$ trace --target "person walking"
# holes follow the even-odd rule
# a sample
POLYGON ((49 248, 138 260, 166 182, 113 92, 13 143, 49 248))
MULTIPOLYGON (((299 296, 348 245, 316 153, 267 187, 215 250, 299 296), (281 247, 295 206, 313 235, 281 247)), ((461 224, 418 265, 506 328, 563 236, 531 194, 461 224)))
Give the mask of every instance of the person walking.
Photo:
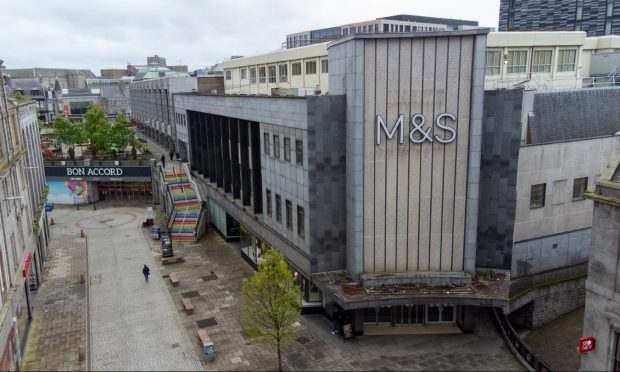
POLYGON ((171 150, 170 149, 169 154, 170 161, 173 161, 174 153, 174 152, 175 151, 171 150))
POLYGON ((145 264, 142 270, 142 272, 145 278, 145 280, 148 284, 148 278, 150 274, 150 271, 149 267, 145 264))
POLYGON ((160 159, 163 167, 165 168, 165 163, 166 159, 165 155, 162 155, 160 159))

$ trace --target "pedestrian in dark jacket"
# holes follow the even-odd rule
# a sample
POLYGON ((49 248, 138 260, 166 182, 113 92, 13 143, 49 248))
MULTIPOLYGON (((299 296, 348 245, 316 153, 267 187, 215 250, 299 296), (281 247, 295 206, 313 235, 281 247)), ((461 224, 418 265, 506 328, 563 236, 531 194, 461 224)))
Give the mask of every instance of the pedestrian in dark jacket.
POLYGON ((175 151, 171 150, 169 152, 169 156, 171 162, 173 160, 174 152, 175 151))
POLYGON ((165 162, 166 160, 165 155, 162 155, 160 159, 163 167, 165 167, 165 162))
POLYGON ((142 270, 143 274, 145 278, 145 280, 148 284, 148 278, 150 274, 150 270, 147 265, 144 265, 143 269, 142 270))

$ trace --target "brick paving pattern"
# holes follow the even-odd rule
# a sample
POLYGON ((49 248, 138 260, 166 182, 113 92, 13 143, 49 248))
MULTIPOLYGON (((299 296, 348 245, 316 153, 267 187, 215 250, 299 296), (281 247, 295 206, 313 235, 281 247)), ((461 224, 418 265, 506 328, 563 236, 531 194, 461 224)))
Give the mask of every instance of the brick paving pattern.
MULTIPOLYGON (((330 325, 327 319, 320 315, 302 316, 297 335, 284 355, 285 367, 290 370, 523 370, 505 346, 488 313, 483 310, 478 315, 476 332, 472 334, 452 335, 364 336, 345 342, 329 333, 330 325)), ((210 362, 201 361, 206 370, 277 370, 277 360, 274 353, 243 338, 241 323, 241 279, 252 275, 253 270, 240 256, 238 248, 225 242, 218 234, 211 230, 200 244, 175 244, 175 254, 185 256, 186 262, 163 267, 164 272, 177 272, 180 283, 176 288, 167 280, 167 285, 199 356, 202 349, 197 333, 199 321, 203 324, 215 345, 216 359, 210 362), (195 310, 192 315, 186 315, 182 307, 181 298, 195 290, 199 294, 191 299, 195 310), (216 322, 204 322, 210 318, 216 322)), ((160 253, 157 242, 149 240, 154 257, 160 253)), ((146 228, 143 232, 148 241, 146 228)))
POLYGON ((56 226, 52 226, 52 237, 42 283, 33 298, 34 312, 23 360, 23 370, 36 370, 83 371, 87 369, 86 361, 79 362, 78 347, 86 347, 86 285, 80 283, 80 273, 86 273, 86 250, 83 238, 62 233, 56 226))

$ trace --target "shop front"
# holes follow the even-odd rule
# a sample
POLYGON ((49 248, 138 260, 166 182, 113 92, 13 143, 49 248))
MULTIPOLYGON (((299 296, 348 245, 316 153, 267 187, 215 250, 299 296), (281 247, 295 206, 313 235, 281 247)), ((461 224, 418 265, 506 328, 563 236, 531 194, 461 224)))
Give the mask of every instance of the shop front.
POLYGON ((112 161, 92 162, 87 161, 79 162, 62 162, 46 162, 45 169, 47 184, 49 188, 48 199, 50 203, 75 205, 86 204, 105 200, 118 201, 153 201, 152 168, 152 161, 112 161))

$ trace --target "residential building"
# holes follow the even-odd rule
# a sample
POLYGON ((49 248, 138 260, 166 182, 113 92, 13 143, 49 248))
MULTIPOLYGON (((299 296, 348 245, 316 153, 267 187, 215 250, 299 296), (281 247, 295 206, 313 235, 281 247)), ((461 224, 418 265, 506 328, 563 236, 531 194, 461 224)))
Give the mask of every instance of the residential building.
POLYGON ((3 350, 0 359, 0 368, 4 370, 17 370, 21 369, 22 351, 27 343, 28 331, 34 310, 32 306, 31 291, 37 288, 41 280, 42 264, 41 239, 36 234, 43 233, 47 243, 47 229, 42 230, 44 215, 43 205, 44 193, 42 189, 39 164, 40 150, 36 147, 36 153, 29 153, 36 145, 39 136, 27 135, 30 130, 37 127, 34 102, 15 104, 8 99, 0 61, 0 215, 0 300, 2 308, 0 312, 0 350, 3 350), (27 176, 30 171, 40 175, 27 176), (36 190, 31 190, 34 184, 36 190), (37 205, 31 205, 34 200, 37 205))
POLYGON ((487 41, 495 36, 482 29, 467 30, 400 34, 358 34, 327 44, 329 95, 237 95, 232 77, 243 68, 278 66, 278 61, 298 60, 287 54, 322 45, 291 49, 270 60, 270 55, 241 58, 238 65, 224 64, 225 75, 230 70, 232 95, 225 80, 226 96, 182 92, 174 96, 176 118, 188 133, 190 169, 217 228, 226 238, 243 240, 242 255, 255 266, 269 246, 282 252, 303 289, 303 312, 339 306, 350 314, 355 330, 370 334, 385 334, 402 325, 400 332, 431 330, 435 326, 470 332, 478 308, 499 307, 526 326, 537 326, 580 305, 592 223, 592 203, 582 197, 617 146, 620 89, 489 89, 485 92, 487 41), (550 293, 570 299, 554 305, 543 293, 550 293))
POLYGON ((620 299, 617 294, 618 288, 620 249, 620 185, 620 149, 611 156, 608 166, 596 180, 596 188, 585 196, 594 201, 593 225, 588 274, 586 282, 586 295, 583 334, 586 343, 590 336, 591 348, 581 355, 581 370, 585 371, 604 370, 617 370, 620 364, 620 299))
POLYGON ((378 18, 373 20, 351 23, 338 26, 295 33, 286 35, 286 48, 294 48, 336 40, 345 36, 363 33, 399 33, 458 30, 477 27, 479 22, 474 21, 429 17, 402 14, 386 17, 378 18))
POLYGON ((147 56, 147 65, 152 66, 150 65, 166 66, 166 59, 157 55, 153 55, 155 56, 147 56))
POLYGON ((500 4, 499 25, 499 31, 585 31, 588 36, 620 35, 620 0, 501 0, 500 4))

